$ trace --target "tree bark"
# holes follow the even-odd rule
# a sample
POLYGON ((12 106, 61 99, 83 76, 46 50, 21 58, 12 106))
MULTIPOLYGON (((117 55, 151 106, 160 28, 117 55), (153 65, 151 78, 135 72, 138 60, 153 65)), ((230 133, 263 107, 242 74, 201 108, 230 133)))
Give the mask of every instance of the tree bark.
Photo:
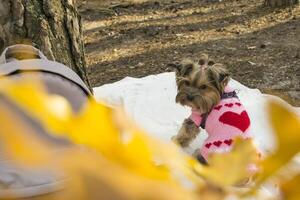
POLYGON ((80 17, 76 8, 76 4, 75 0, 0 0, 0 51, 2 52, 5 47, 17 43, 30 44, 40 49, 50 60, 54 60, 72 68, 83 80, 91 90, 91 87, 86 74, 86 65, 83 41, 82 38, 82 29, 80 17))
POLYGON ((264 6, 277 7, 291 6, 299 3, 299 0, 265 0, 264 4, 266 5, 264 6))

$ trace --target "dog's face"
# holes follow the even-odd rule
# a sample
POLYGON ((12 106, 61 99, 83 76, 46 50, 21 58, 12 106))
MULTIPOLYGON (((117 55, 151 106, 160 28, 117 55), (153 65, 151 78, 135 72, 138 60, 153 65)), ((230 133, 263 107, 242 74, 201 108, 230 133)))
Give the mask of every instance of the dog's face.
POLYGON ((180 63, 175 63, 174 66, 176 70, 176 80, 178 92, 176 98, 176 102, 184 106, 188 106, 194 109, 198 110, 202 113, 210 112, 213 107, 221 100, 221 95, 224 91, 224 89, 227 84, 229 80, 229 74, 225 67, 221 64, 215 64, 211 61, 208 60, 208 55, 202 54, 200 59, 197 63, 189 60, 184 61, 180 63))

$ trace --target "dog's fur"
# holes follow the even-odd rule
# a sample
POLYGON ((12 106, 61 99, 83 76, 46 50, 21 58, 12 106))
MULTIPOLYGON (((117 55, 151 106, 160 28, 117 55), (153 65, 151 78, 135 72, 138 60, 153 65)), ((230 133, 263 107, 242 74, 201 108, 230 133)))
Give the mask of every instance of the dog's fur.
MULTIPOLYGON (((176 74, 176 81, 178 92, 176 98, 176 102, 181 104, 181 105, 190 107, 201 111, 201 113, 209 113, 213 108, 213 107, 219 103, 221 99, 221 95, 230 78, 229 73, 225 67, 221 64, 214 64, 214 62, 209 59, 208 55, 202 53, 198 62, 195 62, 191 60, 185 60, 179 63, 168 64, 169 66, 175 68, 176 74)), ((188 146, 192 140, 196 138, 200 130, 189 117, 184 121, 177 135, 172 138, 175 142, 184 147, 188 146)))

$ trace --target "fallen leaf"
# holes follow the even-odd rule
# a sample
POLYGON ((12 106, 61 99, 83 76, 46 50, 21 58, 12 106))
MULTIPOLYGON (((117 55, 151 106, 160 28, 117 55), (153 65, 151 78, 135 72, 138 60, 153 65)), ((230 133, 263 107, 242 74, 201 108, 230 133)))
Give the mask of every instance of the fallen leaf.
POLYGON ((300 174, 298 174, 298 175, 294 177, 290 180, 282 184, 280 188, 282 193, 282 199, 287 200, 299 200, 300 198, 300 192, 299 188, 300 182, 300 174))
POLYGON ((233 148, 231 152, 225 153, 218 153, 214 154, 209 158, 208 163, 209 161, 209 166, 202 166, 197 168, 196 171, 208 181, 222 187, 232 186, 250 177, 251 175, 248 169, 250 164, 256 164, 258 160, 257 151, 253 144, 251 139, 244 140, 237 138, 234 143, 235 143, 233 148))
POLYGON ((293 157, 300 151, 300 147, 299 143, 300 139, 300 120, 298 116, 291 110, 291 108, 278 102, 272 101, 269 105, 270 120, 275 133, 276 138, 277 142, 277 146, 273 153, 262 162, 262 166, 263 172, 259 176, 257 181, 260 184, 275 173, 281 168, 290 162, 293 157))

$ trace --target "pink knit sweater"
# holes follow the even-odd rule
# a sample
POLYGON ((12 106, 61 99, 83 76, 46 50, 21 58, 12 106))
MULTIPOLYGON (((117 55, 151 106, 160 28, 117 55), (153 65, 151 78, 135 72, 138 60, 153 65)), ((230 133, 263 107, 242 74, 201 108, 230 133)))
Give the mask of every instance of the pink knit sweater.
MULTIPOLYGON (((213 152, 216 153, 221 153, 225 152, 230 151, 232 147, 233 139, 238 136, 245 138, 251 138, 250 129, 250 120, 248 115, 244 107, 241 103, 239 99, 235 97, 229 97, 221 100, 212 110, 208 115, 206 120, 205 127, 209 137, 205 140, 200 152, 203 157, 207 159, 209 154, 213 152)), ((203 119, 202 115, 203 114, 196 110, 193 110, 190 119, 199 127, 203 119)), ((226 86, 225 91, 226 93, 234 91, 226 86)))

